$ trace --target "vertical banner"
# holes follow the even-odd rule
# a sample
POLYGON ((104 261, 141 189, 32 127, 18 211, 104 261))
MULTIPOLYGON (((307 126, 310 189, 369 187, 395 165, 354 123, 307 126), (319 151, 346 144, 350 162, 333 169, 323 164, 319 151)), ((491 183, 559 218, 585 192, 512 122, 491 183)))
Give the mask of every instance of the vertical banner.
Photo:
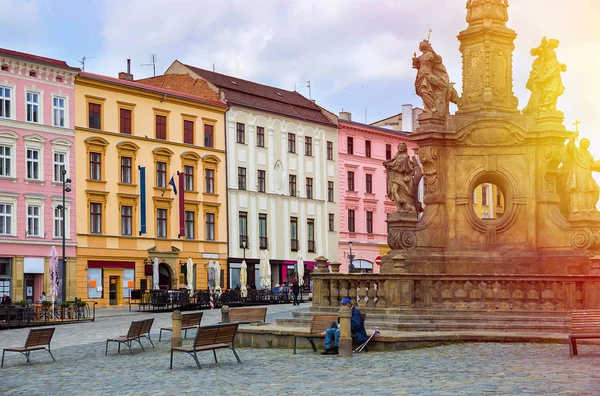
POLYGON ((146 171, 145 167, 138 167, 140 174, 140 228, 139 235, 147 234, 146 227, 146 175, 146 171))
POLYGON ((179 230, 180 228, 179 235, 181 237, 185 237, 185 217, 184 194, 184 172, 179 172, 177 172, 179 179, 179 230))

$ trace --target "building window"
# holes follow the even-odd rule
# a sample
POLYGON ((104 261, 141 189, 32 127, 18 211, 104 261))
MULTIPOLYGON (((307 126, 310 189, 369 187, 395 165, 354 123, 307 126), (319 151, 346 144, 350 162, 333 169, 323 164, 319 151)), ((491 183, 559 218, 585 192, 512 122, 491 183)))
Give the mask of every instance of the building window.
POLYGON ((242 167, 238 167, 238 189, 241 190, 246 190, 246 168, 242 167))
POLYGON ((327 160, 333 160, 333 142, 329 141, 327 141, 327 160))
POLYGON ((28 205, 27 208, 27 222, 28 226, 27 233, 28 236, 39 237, 41 236, 40 231, 40 220, 41 208, 40 206, 28 205))
POLYGON ((12 230, 12 224, 13 204, 0 203, 0 235, 12 235, 13 231, 12 230))
POLYGON ((213 213, 206 213, 206 240, 210 241, 214 241, 215 239, 215 214, 213 213))
POLYGON ((131 236, 132 234, 132 207, 130 206, 122 206, 121 209, 121 234, 125 236, 131 236))
POLYGON ((264 127, 257 126, 256 130, 257 144, 256 142, 257 147, 265 147, 264 131, 264 127))
POLYGON ((291 251, 297 251, 299 250, 298 229, 298 218, 296 217, 290 217, 290 233, 291 251))
POLYGON ((11 88, 4 87, 0 87, 0 118, 11 118, 11 88))
POLYGON ((267 215, 265 214, 259 214, 259 248, 262 249, 268 249, 267 228, 267 215))
POLYGON ((166 188, 166 163, 162 162, 156 162, 156 187, 162 188, 166 188))
POLYGON ((488 187, 487 185, 483 185, 481 186, 482 196, 482 205, 485 206, 489 206, 488 197, 488 187))
POLYGON ((367 140, 365 142, 365 156, 368 158, 372 157, 371 156, 371 141, 367 140))
POLYGON ((372 174, 366 174, 366 192, 368 193, 372 193, 372 174))
POLYGON ((240 248, 244 248, 243 243, 244 242, 246 242, 246 248, 248 248, 248 225, 247 212, 239 212, 239 244, 240 248))
POLYGON ((194 167, 192 166, 184 166, 184 190, 187 191, 194 191, 194 167))
POLYGON ((102 222, 101 203, 90 203, 90 233, 95 234, 102 234, 102 222))
POLYGON ((54 228, 53 237, 56 238, 62 238, 62 233, 64 220, 63 215, 63 209, 59 207, 55 207, 54 210, 54 228))
POLYGON ((296 195, 296 175, 289 175, 289 195, 295 197, 296 195))
POLYGON ((205 124, 204 127, 204 147, 211 148, 215 147, 214 146, 214 126, 205 124))
POLYGON ((292 133, 288 133, 288 152, 291 153, 296 153, 296 135, 292 133))
POLYGON ((347 190, 350 191, 355 191, 354 187, 354 172, 352 171, 348 171, 347 176, 347 181, 348 185, 347 190))
POLYGON ((390 144, 386 144, 386 160, 388 160, 392 158, 391 150, 391 146, 390 144))
POLYGON ((306 198, 311 199, 313 198, 313 179, 311 178, 306 178, 306 198))
POLYGON ((308 248, 308 252, 316 252, 315 239, 314 219, 307 219, 307 228, 308 248))
POLYGON ((55 152, 53 156, 53 169, 54 173, 53 178, 54 182, 63 182, 64 178, 63 171, 67 170, 66 169, 66 153, 57 153, 55 152))
POLYGON ((12 162, 12 147, 8 146, 0 146, 0 176, 10 177, 12 174, 12 170, 11 166, 12 162))
POLYGON ((57 127, 65 127, 65 105, 66 99, 63 97, 53 97, 53 125, 57 127))
POLYGON ((305 155, 308 156, 312 156, 312 137, 305 137, 305 155))
POLYGON ((90 152, 90 179, 93 180, 101 180, 101 155, 100 153, 90 152))
POLYGON ((245 144, 245 124, 241 123, 236 123, 236 131, 237 143, 245 144))
POLYGON ((27 91, 26 96, 26 119, 28 122, 32 122, 36 123, 40 122, 39 105, 39 93, 27 91))
POLYGON ((132 111, 129 109, 120 108, 120 133, 127 134, 131 135, 132 131, 132 111))
POLYGON ((351 209, 349 209, 348 212, 348 230, 349 232, 354 233, 355 231, 355 211, 351 209))
POLYGON ((157 209, 157 237, 160 238, 166 238, 167 236, 167 209, 157 209))
POLYGON ((132 158, 130 157, 121 157, 121 183, 127 184, 131 184, 132 182, 132 158))
POLYGON ((88 127, 92 129, 96 129, 100 130, 101 128, 101 105, 96 103, 88 103, 88 127))
POLYGON ((28 149, 26 153, 27 157, 27 179, 34 180, 40 180, 40 151, 38 150, 28 149))
POLYGON ((366 231, 368 234, 372 234, 373 232, 373 212, 371 211, 367 211, 366 214, 366 231))
POLYGON ((334 182, 332 181, 328 181, 328 202, 334 202, 334 182))
POLYGON ((266 190, 266 171, 262 170, 258 170, 258 192, 263 192, 263 194, 266 190))
POLYGON ((184 120, 183 122, 184 142, 185 143, 190 144, 194 144, 194 122, 190 120, 184 120))
POLYGON ((156 115, 155 123, 156 125, 156 129, 155 133, 156 139, 166 140, 167 136, 167 132, 166 128, 167 124, 167 117, 162 115, 156 115))
POLYGON ((347 137, 347 153, 349 154, 353 154, 353 137, 347 137))
POLYGON ((334 219, 335 221, 335 216, 333 213, 329 213, 328 224, 328 230, 331 231, 335 231, 335 224, 334 219))
POLYGON ((195 212, 191 211, 185 211, 185 235, 186 239, 194 239, 194 235, 195 227, 194 225, 195 221, 195 212))
POLYGON ((205 172, 205 192, 213 194, 214 192, 214 170, 212 169, 206 169, 205 172))

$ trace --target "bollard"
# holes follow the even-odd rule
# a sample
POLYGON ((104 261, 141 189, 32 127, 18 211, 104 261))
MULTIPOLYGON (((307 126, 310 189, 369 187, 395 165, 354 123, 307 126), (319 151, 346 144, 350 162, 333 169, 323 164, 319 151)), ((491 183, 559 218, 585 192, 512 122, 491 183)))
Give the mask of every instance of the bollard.
POLYGON ((339 310, 340 331, 339 350, 339 355, 345 357, 352 357, 352 348, 351 325, 351 319, 352 313, 349 307, 345 306, 341 306, 339 310))
POLYGON ((172 347, 180 347, 182 346, 181 323, 182 319, 182 315, 179 310, 175 310, 172 315, 172 347))
POLYGON ((221 309, 221 322, 224 323, 228 323, 230 322, 229 317, 229 310, 230 312, 229 306, 225 305, 223 305, 221 309))

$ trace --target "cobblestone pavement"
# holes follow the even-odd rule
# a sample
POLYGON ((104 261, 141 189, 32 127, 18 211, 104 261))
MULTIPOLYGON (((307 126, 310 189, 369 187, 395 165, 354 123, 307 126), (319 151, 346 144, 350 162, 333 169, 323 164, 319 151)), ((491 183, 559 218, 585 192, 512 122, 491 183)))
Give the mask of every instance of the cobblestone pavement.
MULTIPOLYGON (((170 314, 118 315, 114 312, 101 314, 96 323, 57 326, 53 351, 58 362, 53 363, 46 351, 32 353, 33 366, 25 365, 23 357, 17 354, 9 354, 0 373, 0 394, 11 395, 155 394, 209 392, 213 395, 230 394, 236 395, 259 394, 298 395, 325 394, 331 395, 402 394, 440 395, 535 394, 598 394, 600 387, 600 346, 580 345, 580 357, 570 358, 567 344, 502 344, 498 343, 452 344, 437 347, 393 352, 372 352, 357 354, 351 359, 321 355, 308 350, 301 350, 294 356, 291 350, 237 348, 242 363, 238 364, 230 350, 217 351, 219 363, 215 365, 211 351, 199 354, 203 369, 198 371, 192 358, 185 354, 175 354, 173 370, 169 370, 170 337, 158 343, 158 334, 153 334, 155 349, 144 339, 145 352, 135 345, 133 357, 125 348, 119 356, 116 344, 109 345, 109 355, 104 357, 105 337, 121 334, 133 318, 156 317, 155 330, 170 323, 170 314)), ((0 331, 1 346, 22 344, 27 330, 0 331)), ((300 307, 282 306, 269 307, 268 320, 281 316, 289 317, 292 309, 308 309, 308 304, 300 307)), ((218 311, 205 312, 204 324, 218 322, 218 311)), ((183 344, 192 342, 189 337, 183 344)))

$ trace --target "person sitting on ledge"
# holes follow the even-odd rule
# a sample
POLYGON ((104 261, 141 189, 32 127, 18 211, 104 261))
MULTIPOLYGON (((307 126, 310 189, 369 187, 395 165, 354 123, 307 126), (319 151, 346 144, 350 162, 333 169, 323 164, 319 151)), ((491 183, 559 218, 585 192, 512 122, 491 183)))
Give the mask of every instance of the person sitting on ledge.
MULTIPOLYGON (((368 338, 359 309, 354 306, 353 305, 350 298, 344 298, 340 304, 349 307, 352 313, 351 320, 351 335, 353 340, 361 343, 365 342, 368 338)), ((331 328, 328 329, 324 332, 325 336, 325 350, 320 354, 325 355, 335 355, 339 354, 339 346, 340 332, 339 325, 333 323, 331 328)))

